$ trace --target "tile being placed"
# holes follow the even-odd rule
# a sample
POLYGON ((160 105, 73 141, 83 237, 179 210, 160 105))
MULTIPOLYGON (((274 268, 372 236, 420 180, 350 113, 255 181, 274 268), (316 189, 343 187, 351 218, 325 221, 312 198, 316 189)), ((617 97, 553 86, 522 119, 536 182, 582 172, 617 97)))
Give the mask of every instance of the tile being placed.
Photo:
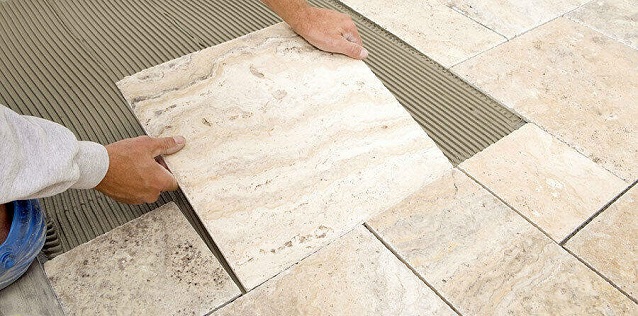
POLYGON ((432 181, 452 167, 440 150, 362 62, 316 50, 295 34, 283 23, 204 50, 147 70, 121 81, 119 85, 147 132, 152 136, 183 135, 187 138, 186 148, 176 154, 166 157, 166 161, 207 229, 244 285, 250 289, 289 267, 364 221, 370 216, 386 209, 410 194, 422 184, 432 181))
POLYGON ((566 243, 566 247, 609 279, 634 298, 638 300, 638 192, 638 186, 634 186, 607 209, 586 226, 566 243))
POLYGON ((638 3, 634 0, 605 0, 601 1, 592 1, 569 14, 568 17, 622 42, 630 46, 635 49, 638 49, 638 3))
POLYGON ((73 249, 45 263, 45 271, 66 315, 175 315, 204 314, 240 295, 238 288, 174 203, 169 203, 113 230, 73 249))
POLYGON ((558 18, 484 54, 454 67, 453 71, 504 104, 565 142, 621 178, 631 182, 638 178, 638 100, 638 51, 630 48, 591 29, 565 18, 558 18))
POLYGON ((571 148, 542 130, 533 124, 527 124, 464 162, 459 166, 514 208, 550 235, 555 241, 560 242, 626 188, 628 184, 594 163, 571 148))
POLYGON ((463 315, 589 315, 593 314, 622 315, 635 315, 638 311, 637 305, 534 227, 483 188, 461 172, 454 170, 439 180, 422 188, 416 193, 391 209, 366 222, 373 230, 463 315))
POLYGON ((478 22, 510 39, 568 12, 589 1, 590 0, 542 0, 538 1, 518 0, 441 0, 451 8, 464 14, 478 22))
POLYGON ((212 315, 260 315, 264 316, 297 315, 456 315, 454 311, 409 269, 388 250, 366 229, 361 224, 356 229, 269 281, 214 313, 212 315))
POLYGON ((342 0, 343 3, 395 35, 444 66, 449 67, 504 42, 505 38, 463 15, 449 8, 439 0, 402 0, 394 1, 372 0, 342 0))

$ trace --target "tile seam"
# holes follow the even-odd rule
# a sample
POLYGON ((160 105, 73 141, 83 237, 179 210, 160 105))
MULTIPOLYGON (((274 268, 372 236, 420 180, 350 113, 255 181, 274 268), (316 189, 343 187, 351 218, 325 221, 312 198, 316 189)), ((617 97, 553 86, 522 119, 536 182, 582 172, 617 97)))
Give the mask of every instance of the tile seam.
POLYGON ((592 25, 587 23, 584 21, 577 20, 575 17, 571 16, 563 16, 567 19, 571 21, 589 29, 595 32, 600 34, 609 39, 633 50, 638 50, 638 47, 634 47, 622 40, 611 35, 604 31, 597 28, 592 25))

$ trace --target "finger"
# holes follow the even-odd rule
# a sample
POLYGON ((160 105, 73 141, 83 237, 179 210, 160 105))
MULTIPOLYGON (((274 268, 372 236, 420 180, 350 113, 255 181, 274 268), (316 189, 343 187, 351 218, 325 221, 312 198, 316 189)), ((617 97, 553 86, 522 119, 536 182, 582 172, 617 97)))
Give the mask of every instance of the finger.
POLYGON ((158 176, 158 183, 160 186, 160 190, 163 191, 174 191, 178 189, 178 184, 176 179, 175 178, 167 169, 161 168, 160 172, 158 176))
POLYGON ((337 53, 341 53, 355 59, 365 59, 368 55, 368 51, 362 46, 356 43, 349 41, 342 37, 337 43, 335 49, 337 53))
POLYGON ((344 37, 349 41, 357 44, 361 46, 363 46, 363 42, 358 32, 357 28, 353 25, 350 29, 349 28, 345 34, 344 32, 344 37))
POLYGON ((182 149, 185 145, 185 141, 184 137, 180 136, 174 136, 176 137, 155 138, 151 138, 152 142, 153 142, 151 146, 152 150, 153 157, 161 155, 168 155, 173 154, 177 152, 182 149))
POLYGON ((170 169, 167 165, 163 157, 161 156, 157 156, 156 158, 155 156, 155 161, 163 167, 169 171, 170 171, 170 169))

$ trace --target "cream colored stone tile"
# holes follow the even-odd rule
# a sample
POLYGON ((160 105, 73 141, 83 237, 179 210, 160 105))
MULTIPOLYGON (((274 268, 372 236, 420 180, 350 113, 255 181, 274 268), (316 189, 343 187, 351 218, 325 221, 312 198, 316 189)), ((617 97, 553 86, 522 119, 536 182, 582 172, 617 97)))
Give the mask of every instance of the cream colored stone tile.
POLYGON ((450 67, 479 53, 489 49, 505 41, 504 37, 488 29, 476 22, 449 8, 443 3, 438 0, 401 0, 395 1, 373 0, 342 0, 346 5, 373 21, 420 51, 446 67, 450 67))
POLYGON ((67 252, 45 263, 45 271, 66 313, 70 315, 175 315, 204 314, 240 295, 240 291, 174 203, 170 203, 159 208, 67 252))
POLYGON ((604 0, 602 1, 593 1, 569 14, 568 17, 574 20, 584 24, 600 32, 618 40, 638 50, 638 2, 635 0, 604 0))
POLYGON ((638 101, 638 52, 591 29, 565 18, 559 18, 509 42, 453 68, 455 72, 498 100, 567 143, 620 177, 630 182, 638 178, 638 101))
POLYGON ((636 315, 638 308, 633 302, 476 183, 461 172, 455 170, 440 180, 428 185, 390 210, 373 218, 367 223, 434 288, 464 315, 590 315, 595 314, 636 315))
POLYGON ((534 1, 522 0, 441 0, 451 8, 460 12, 491 29, 505 36, 510 39, 579 7, 590 0, 538 0, 534 1))
POLYGON ((388 208, 413 192, 422 184, 432 181, 452 167, 443 154, 362 61, 318 51, 292 32, 284 23, 245 37, 210 48, 144 71, 118 83, 148 133, 154 136, 185 135, 187 146, 177 154, 166 157, 166 161, 207 229, 245 286, 250 289, 287 268, 375 214, 388 208))
POLYGON ((366 229, 361 225, 354 230, 300 263, 226 306, 212 315, 308 315, 456 315, 453 311, 423 282, 388 250, 366 229))
POLYGON ((634 298, 638 300, 638 186, 634 186, 619 199, 567 242, 566 247, 587 262, 634 298))
POLYGON ((626 188, 628 184, 613 175, 533 124, 527 124, 464 162, 459 166, 514 208, 537 225, 552 237, 555 241, 560 242, 626 188))

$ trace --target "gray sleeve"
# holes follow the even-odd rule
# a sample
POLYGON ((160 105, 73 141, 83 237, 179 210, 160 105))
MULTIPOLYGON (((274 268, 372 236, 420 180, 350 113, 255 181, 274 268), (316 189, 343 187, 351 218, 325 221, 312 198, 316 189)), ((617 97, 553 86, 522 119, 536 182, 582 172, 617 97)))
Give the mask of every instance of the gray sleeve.
POLYGON ((82 141, 78 141, 72 132, 59 124, 39 118, 19 115, 4 106, 0 105, 0 204, 14 201, 55 195, 70 188, 87 189, 95 187, 104 177, 109 165, 109 158, 105 147, 97 143, 82 141))

